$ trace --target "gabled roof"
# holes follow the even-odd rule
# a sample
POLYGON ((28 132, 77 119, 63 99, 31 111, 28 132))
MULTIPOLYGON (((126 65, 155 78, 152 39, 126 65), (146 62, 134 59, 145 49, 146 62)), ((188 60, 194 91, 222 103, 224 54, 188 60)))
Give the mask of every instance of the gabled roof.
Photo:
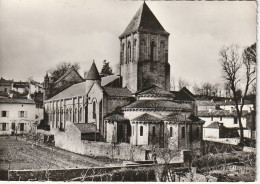
POLYGON ((132 121, 153 121, 158 122, 163 121, 161 119, 152 115, 146 113, 144 114, 143 114, 133 119, 132 121))
POLYGON ((116 87, 118 88, 112 87, 103 87, 104 90, 107 95, 111 97, 133 97, 131 91, 127 88, 120 88, 116 87))
POLYGON ((136 31, 144 31, 148 32, 159 33, 168 35, 170 34, 166 31, 165 30, 152 12, 149 8, 145 2, 144 2, 135 15, 123 33, 123 34, 120 35, 120 38, 124 36, 128 35, 136 31))
POLYGON ((170 114, 163 120, 168 121, 176 121, 177 122, 190 121, 187 116, 186 118, 185 115, 184 115, 180 113, 173 113, 171 114, 170 114))
POLYGON ((218 129, 220 127, 219 122, 214 122, 205 127, 203 128, 214 128, 218 129))
POLYGON ((67 70, 65 74, 60 77, 56 82, 55 80, 55 84, 59 82, 63 79, 70 73, 73 71, 75 71, 82 80, 84 80, 74 67, 71 67, 71 68, 67 70))
POLYGON ((0 103, 7 103, 11 104, 9 103, 14 104, 34 104, 36 103, 32 100, 26 99, 20 99, 6 98, 0 98, 0 103))
POLYGON ((85 81, 80 83, 75 84, 64 90, 59 93, 51 98, 46 101, 59 99, 66 98, 76 96, 81 96, 86 95, 86 85, 85 81))
POLYGON ((129 120, 122 115, 120 114, 113 114, 111 115, 106 117, 105 120, 116 121, 124 121, 129 120))
POLYGON ((96 130, 96 126, 94 124, 90 123, 75 123, 75 125, 81 133, 92 133, 99 132, 96 130))
POLYGON ((101 86, 105 86, 120 78, 120 76, 116 75, 109 75, 111 76, 102 77, 101 80, 101 86))
POLYGON ((152 85, 152 86, 148 88, 137 93, 138 96, 152 95, 153 96, 164 96, 173 97, 173 96, 170 92, 166 91, 159 87, 155 85, 152 85))
POLYGON ((167 110, 193 110, 192 105, 188 104, 177 103, 172 101, 162 100, 137 100, 131 104, 124 107, 123 106, 123 110, 132 109, 137 109, 135 108, 141 109, 146 108, 144 109, 153 108, 167 110))
POLYGON ((95 63, 96 62, 93 62, 91 67, 87 75, 86 80, 101 80, 101 78, 98 71, 96 66, 95 63))
POLYGON ((183 91, 171 91, 172 95, 174 96, 174 100, 183 101, 195 101, 195 100, 192 96, 187 93, 183 91))

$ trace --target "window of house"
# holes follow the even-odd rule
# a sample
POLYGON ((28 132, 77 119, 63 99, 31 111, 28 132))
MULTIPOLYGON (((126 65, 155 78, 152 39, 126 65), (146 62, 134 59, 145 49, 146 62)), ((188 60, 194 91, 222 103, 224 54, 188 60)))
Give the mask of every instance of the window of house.
POLYGON ((132 43, 128 42, 128 54, 127 61, 128 63, 131 62, 131 44, 132 43))
POLYGON ((56 114, 56 122, 60 121, 59 120, 59 111, 57 109, 56 114))
POLYGON ((136 50, 137 40, 135 39, 133 46, 133 59, 131 60, 135 61, 136 55, 136 50))
POLYGON ((234 120, 234 124, 235 124, 239 123, 237 122, 237 118, 235 116, 234 120))
POLYGON ((70 120, 69 119, 69 109, 67 109, 66 111, 65 118, 66 116, 66 121, 70 120))
POLYGON ((151 43, 151 61, 154 61, 155 49, 155 44, 153 40, 151 43))
POLYGON ((24 131, 24 123, 21 123, 20 126, 20 131, 24 131))
POLYGON ((62 123, 63 121, 63 111, 62 109, 60 115, 61 115, 60 119, 62 123))
POLYGON ((220 121, 222 121, 222 117, 220 117, 220 121))
POLYGON ((27 112, 25 111, 19 111, 18 113, 18 117, 23 118, 27 118, 27 112))
POLYGON ((96 119, 96 102, 93 102, 93 119, 96 119))
POLYGON ((78 117, 76 116, 78 116, 78 112, 77 108, 75 108, 74 113, 74 122, 77 122, 78 121, 78 117))
POLYGON ((2 123, 2 131, 6 131, 6 123, 2 123))
POLYGON ((201 128, 197 127, 197 134, 196 132, 197 136, 198 138, 200 136, 199 131, 200 133, 200 129, 201 128))
POLYGON ((213 121, 213 115, 211 118, 211 121, 213 121))
POLYGON ((170 127, 170 137, 174 136, 173 135, 173 129, 174 128, 170 127))
POLYGON ((182 127, 182 138, 185 138, 185 127, 182 127))
POLYGON ((156 131, 155 126, 153 126, 152 133, 153 136, 155 136, 155 129, 156 131))
POLYGON ((1 113, 1 117, 8 117, 8 111, 2 111, 1 113))
POLYGON ((140 126, 140 136, 143 136, 143 126, 140 126))
POLYGON ((83 121, 82 120, 82 107, 80 107, 79 112, 79 122, 83 121))

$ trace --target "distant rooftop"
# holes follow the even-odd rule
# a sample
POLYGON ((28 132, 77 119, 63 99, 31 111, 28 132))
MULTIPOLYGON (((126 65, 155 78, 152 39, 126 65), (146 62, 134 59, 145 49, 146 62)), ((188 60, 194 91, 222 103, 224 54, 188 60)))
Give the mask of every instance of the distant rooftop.
POLYGON ((24 99, 20 99, 6 98, 0 98, 0 103, 6 103, 11 104, 9 103, 14 104, 34 104, 36 103, 32 100, 24 99))

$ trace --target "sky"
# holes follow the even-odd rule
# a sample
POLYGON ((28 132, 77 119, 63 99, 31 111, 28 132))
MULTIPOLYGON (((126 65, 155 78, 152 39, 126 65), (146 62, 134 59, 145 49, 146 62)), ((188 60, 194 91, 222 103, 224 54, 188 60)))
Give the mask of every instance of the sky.
MULTIPOLYGON (((143 2, 139 1, 98 0, 0 0, 0 77, 17 80, 26 80, 30 77, 37 81, 42 82, 46 72, 53 68, 60 62, 78 62, 81 68, 79 72, 82 76, 84 71, 88 71, 94 59, 100 72, 105 59, 113 66, 119 63, 119 36, 125 29, 143 2)), ((219 61, 219 52, 222 47, 237 43, 242 47, 247 47, 256 42, 256 16, 257 6, 255 2, 237 1, 203 2, 163 1, 145 1, 165 29, 170 33, 169 42, 169 62, 171 66, 171 76, 176 80, 181 77, 191 83, 197 83, 208 82, 215 83, 223 81, 223 75, 219 61)))

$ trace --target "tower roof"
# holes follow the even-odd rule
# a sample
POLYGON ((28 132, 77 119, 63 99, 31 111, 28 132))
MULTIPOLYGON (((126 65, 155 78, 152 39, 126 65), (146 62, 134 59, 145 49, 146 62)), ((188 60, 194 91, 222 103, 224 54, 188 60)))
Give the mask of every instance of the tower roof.
POLYGON ((95 62, 93 62, 91 67, 87 75, 86 81, 87 80, 101 80, 101 78, 97 69, 97 66, 96 68, 95 62))
POLYGON ((120 38, 129 34, 136 31, 142 31, 156 33, 164 34, 168 35, 170 34, 166 31, 165 30, 152 12, 149 8, 145 2, 144 2, 135 15, 123 33, 123 34, 120 35, 120 38))

